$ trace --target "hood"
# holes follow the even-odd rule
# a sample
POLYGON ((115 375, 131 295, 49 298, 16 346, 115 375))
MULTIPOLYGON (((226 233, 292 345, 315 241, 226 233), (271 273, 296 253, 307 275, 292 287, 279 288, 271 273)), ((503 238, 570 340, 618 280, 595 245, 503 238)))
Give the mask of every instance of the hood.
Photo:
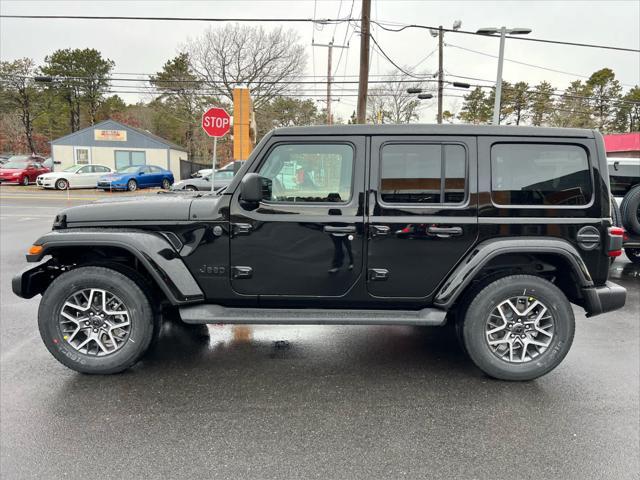
POLYGON ((39 177, 57 178, 61 177, 65 177, 71 175, 75 175, 75 173, 71 172, 46 172, 39 175, 39 177))
POLYGON ((107 199, 97 201, 90 204, 72 207, 64 210, 58 214, 58 218, 65 216, 66 225, 70 227, 87 225, 96 226, 103 224, 112 226, 116 224, 124 226, 142 222, 148 222, 185 221, 189 220, 189 210, 194 198, 167 194, 156 194, 158 195, 107 199))

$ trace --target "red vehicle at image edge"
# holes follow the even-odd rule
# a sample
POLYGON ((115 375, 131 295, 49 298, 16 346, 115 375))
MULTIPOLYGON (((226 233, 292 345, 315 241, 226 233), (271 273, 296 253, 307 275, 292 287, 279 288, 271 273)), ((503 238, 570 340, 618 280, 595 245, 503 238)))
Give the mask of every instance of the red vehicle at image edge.
POLYGON ((51 170, 43 165, 45 158, 35 155, 17 155, 9 158, 7 162, 0 166, 0 183, 17 183, 26 186, 30 184, 35 184, 38 176, 45 173, 49 173, 51 170))
POLYGON ((623 230, 612 223, 608 171, 602 135, 593 130, 456 125, 329 126, 275 129, 264 137, 228 186, 217 193, 190 195, 174 193, 66 208, 55 217, 52 231, 35 241, 26 259, 33 264, 12 279, 13 292, 26 299, 42 293, 38 317, 41 337, 54 358, 78 372, 105 374, 123 371, 140 359, 158 333, 163 315, 185 323, 407 325, 440 326, 451 322, 468 357, 487 375, 504 380, 531 380, 552 371, 569 352, 575 332, 574 304, 591 317, 623 307, 627 290, 607 280, 611 258, 621 254, 623 230))

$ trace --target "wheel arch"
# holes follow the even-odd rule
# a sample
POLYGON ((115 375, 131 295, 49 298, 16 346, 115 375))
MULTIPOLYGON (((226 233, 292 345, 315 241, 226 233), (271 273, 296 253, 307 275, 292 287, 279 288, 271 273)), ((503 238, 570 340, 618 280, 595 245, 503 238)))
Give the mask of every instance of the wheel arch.
POLYGON ((434 304, 439 308, 450 309, 477 288, 501 277, 516 274, 531 274, 550 279, 559 287, 571 302, 584 307, 585 300, 582 289, 593 287, 593 281, 584 262, 575 248, 566 240, 530 237, 515 239, 495 239, 480 243, 463 259, 443 283, 435 297, 434 304))
POLYGON ((116 269, 134 269, 146 278, 173 305, 182 305, 204 301, 204 294, 178 253, 170 242, 160 234, 138 231, 96 232, 86 231, 64 232, 54 231, 40 238, 35 244, 43 247, 41 252, 36 255, 26 255, 29 262, 41 262, 36 266, 24 270, 13 279, 13 292, 25 298, 30 298, 43 291, 60 273, 76 267, 94 265, 107 266, 111 265, 116 269), (49 260, 42 262, 46 256, 51 256, 49 260))

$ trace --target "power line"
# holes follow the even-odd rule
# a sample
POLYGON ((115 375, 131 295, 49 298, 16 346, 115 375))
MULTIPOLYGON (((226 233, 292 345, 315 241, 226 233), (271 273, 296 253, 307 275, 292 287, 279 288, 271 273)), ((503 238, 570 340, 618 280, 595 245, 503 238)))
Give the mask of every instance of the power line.
MULTIPOLYGON (((567 75, 577 77, 588 79, 591 76, 564 71, 543 66, 506 58, 502 60, 529 67, 548 71, 567 75)), ((448 43, 445 45, 448 46, 473 53, 485 56, 494 58, 498 58, 498 56, 484 52, 448 43)), ((625 84, 621 84, 621 85, 632 88, 635 85, 625 84)))
MULTIPOLYGON (((590 44, 578 42, 573 42, 536 38, 525 36, 506 35, 505 38, 517 40, 562 45, 604 49, 640 53, 640 49, 636 49, 598 44, 590 44)), ((406 29, 412 28, 437 30, 439 27, 416 24, 395 24, 402 26, 397 29, 386 27, 383 24, 392 25, 392 22, 371 21, 383 29, 392 32, 400 32, 406 29)), ((492 37, 492 36, 470 31, 449 29, 443 28, 445 32, 487 37, 492 37)), ((496 36, 495 38, 500 38, 496 36)))
MULTIPOLYGON (((187 21, 210 22, 267 22, 290 23, 302 23, 309 22, 322 25, 354 21, 359 22, 359 18, 332 18, 323 19, 301 18, 233 18, 209 17, 162 17, 140 16, 100 16, 78 15, 9 15, 1 14, 0 18, 25 19, 48 19, 91 20, 131 20, 154 21, 187 21)), ((580 47, 604 49, 640 53, 640 49, 594 44, 537 38, 507 35, 506 37, 515 40, 580 47)), ((392 21, 370 21, 383 29, 392 32, 400 32, 406 29, 414 28, 423 29, 435 29, 439 27, 419 24, 403 24, 392 21), (384 25, 401 26, 395 29, 384 25)), ((442 29, 446 32, 487 37, 486 35, 471 31, 448 29, 442 29)))

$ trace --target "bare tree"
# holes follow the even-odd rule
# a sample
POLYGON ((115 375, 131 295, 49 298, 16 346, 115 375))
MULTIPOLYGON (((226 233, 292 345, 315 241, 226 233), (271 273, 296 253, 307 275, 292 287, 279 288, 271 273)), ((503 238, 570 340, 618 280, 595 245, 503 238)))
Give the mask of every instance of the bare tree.
POLYGON ((398 124, 409 123, 419 118, 417 111, 422 102, 413 94, 406 93, 408 88, 422 88, 423 92, 427 92, 434 89, 432 84, 425 84, 406 82, 412 78, 400 72, 392 72, 387 81, 370 90, 369 97, 367 101, 370 121, 374 123, 391 123, 398 124))
POLYGON ((251 89, 254 107, 258 108, 274 98, 292 90, 291 86, 288 82, 299 78, 306 68, 306 55, 304 47, 299 43, 299 38, 295 30, 285 30, 283 26, 267 32, 261 27, 253 27, 230 23, 223 28, 210 28, 201 36, 189 42, 186 47, 190 57, 193 71, 201 78, 212 94, 232 100, 233 88, 241 83, 251 89))

